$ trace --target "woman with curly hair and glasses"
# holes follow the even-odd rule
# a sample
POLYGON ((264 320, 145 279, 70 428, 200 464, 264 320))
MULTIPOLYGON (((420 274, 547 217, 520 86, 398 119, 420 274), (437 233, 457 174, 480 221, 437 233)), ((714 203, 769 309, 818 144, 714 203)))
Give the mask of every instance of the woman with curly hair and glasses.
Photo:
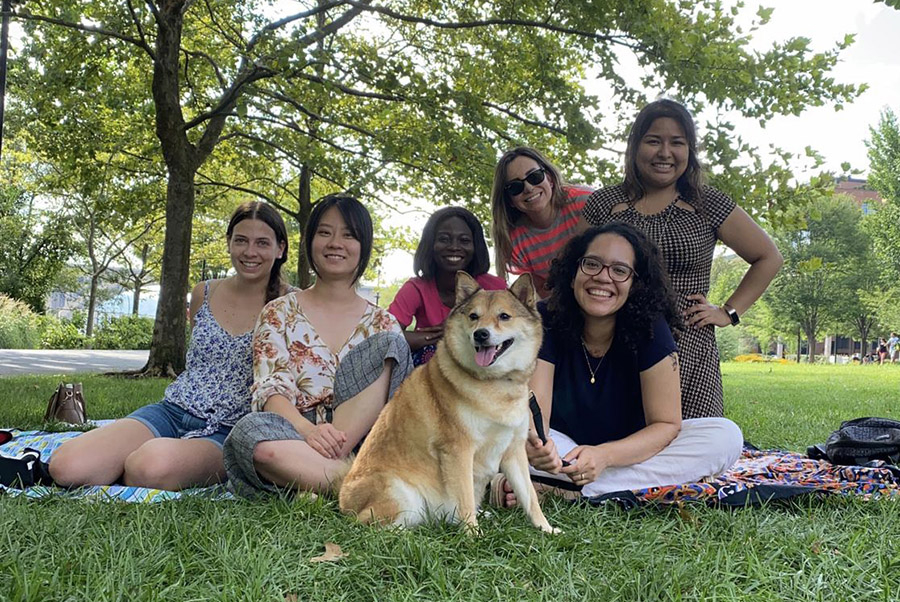
POLYGON ((640 111, 630 131, 625 156, 625 177, 623 183, 601 189, 591 195, 584 208, 584 217, 589 224, 600 225, 615 221, 627 222, 641 229, 659 246, 676 293, 678 306, 687 323, 679 344, 684 418, 724 415, 723 395, 715 328, 737 325, 741 317, 764 292, 783 263, 782 255, 766 232, 727 195, 703 183, 703 170, 699 160, 696 128, 692 117, 684 106, 672 100, 661 99, 650 103, 640 111), (720 240, 751 266, 733 293, 720 307, 707 300, 714 250, 720 240))
POLYGON ((568 240, 587 226, 581 214, 592 188, 567 184, 556 167, 537 150, 527 147, 517 147, 505 152, 496 165, 492 191, 492 236, 495 249, 495 267, 498 275, 505 279, 508 272, 514 274, 531 273, 539 296, 544 299, 548 293, 545 284, 551 263, 568 240))
MULTIPOLYGON (((641 231, 622 222, 591 228, 572 240, 553 264, 548 281, 550 297, 538 305, 544 324, 544 339, 531 385, 542 411, 542 432, 550 432, 546 444, 532 431, 526 447, 535 474, 555 480, 563 488, 576 488, 585 498, 618 491, 689 482, 727 470, 741 455, 742 433, 736 424, 722 417, 682 420, 678 354, 673 332, 681 328, 681 319, 658 249, 641 231)), ((508 505, 513 496, 499 477, 493 482, 492 499, 500 505, 508 505)))

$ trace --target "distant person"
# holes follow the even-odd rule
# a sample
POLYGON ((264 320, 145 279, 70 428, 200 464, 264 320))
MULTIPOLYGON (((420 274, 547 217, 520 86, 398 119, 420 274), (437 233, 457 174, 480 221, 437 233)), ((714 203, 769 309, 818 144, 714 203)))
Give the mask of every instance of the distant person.
POLYGON ((891 363, 896 363, 900 354, 900 338, 896 332, 891 332, 891 335, 887 342, 888 350, 889 355, 891 363))
POLYGON ((506 288, 506 281, 488 273, 490 261, 482 226, 473 213, 461 207, 447 207, 438 210, 431 215, 425 226, 413 260, 413 270, 416 276, 407 281, 399 290, 388 310, 398 321, 412 352, 414 364, 419 365, 426 362, 433 355, 436 343, 442 336, 444 322, 455 303, 456 273, 462 270, 473 276, 482 288, 488 290, 501 290, 506 288), (407 329, 415 319, 415 330, 407 329))
POLYGON ((527 147, 516 147, 503 154, 495 169, 491 201, 493 218, 492 233, 495 250, 495 267, 499 276, 505 280, 507 273, 518 274, 531 273, 539 297, 546 297, 549 293, 545 286, 551 262, 571 237, 586 227, 581 212, 592 189, 565 183, 558 169, 537 150, 527 147))
POLYGON ((285 224, 277 211, 266 203, 248 202, 239 206, 230 219, 225 236, 234 274, 224 279, 201 282, 191 292, 190 313, 192 329, 185 371, 168 387, 161 402, 140 408, 125 418, 78 436, 62 444, 51 456, 49 470, 56 483, 64 486, 103 485, 121 482, 126 485, 171 490, 212 484, 223 480, 225 475, 222 446, 233 425, 249 410, 251 385, 253 381, 251 347, 253 328, 264 305, 290 289, 281 279, 280 271, 287 258, 288 246, 285 224))
POLYGON ((715 327, 737 325, 743 315, 766 289, 782 264, 782 257, 772 240, 731 198, 714 188, 703 185, 703 174, 698 154, 696 128, 692 117, 685 107, 675 101, 665 99, 652 102, 641 110, 631 128, 626 148, 624 183, 595 191, 587 202, 584 214, 589 223, 599 225, 620 221, 635 225, 660 247, 687 326, 679 342, 683 418, 724 416, 723 394, 715 327), (717 241, 723 242, 751 265, 737 288, 720 307, 707 301, 713 256, 717 241))
POLYGON ((879 340, 877 350, 878 363, 881 365, 888 359, 889 347, 886 339, 882 337, 879 340))

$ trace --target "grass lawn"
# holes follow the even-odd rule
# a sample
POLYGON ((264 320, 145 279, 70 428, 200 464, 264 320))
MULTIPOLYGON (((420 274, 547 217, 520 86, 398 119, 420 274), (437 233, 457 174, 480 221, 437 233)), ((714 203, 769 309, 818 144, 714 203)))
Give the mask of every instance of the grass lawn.
MULTIPOLYGON (((52 500, 33 501, 0 497, 0 600, 274 600, 590 600, 900 600, 900 504, 833 498, 804 500, 732 511, 690 504, 682 509, 648 507, 626 512, 615 507, 582 508, 551 500, 544 505, 547 518, 565 533, 546 537, 530 527, 521 511, 499 511, 481 519, 483 536, 469 539, 456 526, 434 525, 407 532, 365 528, 340 515, 333 500, 275 499, 259 502, 209 502, 197 499, 149 505, 52 500), (325 542, 337 543, 347 555, 336 562, 309 562, 323 553, 325 542)), ((900 418, 900 366, 723 365, 727 414, 744 428, 745 437, 757 446, 800 450, 823 439, 844 419, 870 415, 900 418)), ((161 395, 166 381, 138 381, 82 376, 90 417, 115 418, 161 395)), ((0 378, 0 426, 37 427, 58 377, 0 378)))

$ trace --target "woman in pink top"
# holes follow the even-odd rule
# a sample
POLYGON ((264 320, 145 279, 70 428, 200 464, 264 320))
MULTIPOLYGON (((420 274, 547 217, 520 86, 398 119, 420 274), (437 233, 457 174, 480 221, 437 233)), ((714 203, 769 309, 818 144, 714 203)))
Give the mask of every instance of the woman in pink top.
POLYGON ((406 330, 404 334, 413 354, 414 363, 418 365, 426 362, 433 352, 436 343, 442 335, 444 322, 454 304, 456 273, 461 270, 470 274, 486 290, 499 290, 507 288, 505 281, 488 273, 490 262, 482 226, 472 213, 462 207, 447 207, 438 210, 427 221, 414 257, 414 271, 417 275, 402 286, 388 310, 405 330, 415 321, 415 330, 406 330))

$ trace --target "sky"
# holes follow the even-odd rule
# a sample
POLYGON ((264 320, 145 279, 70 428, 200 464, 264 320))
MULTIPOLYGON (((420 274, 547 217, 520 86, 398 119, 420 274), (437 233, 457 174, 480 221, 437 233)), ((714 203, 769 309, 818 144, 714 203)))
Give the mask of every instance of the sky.
MULTIPOLYGON (((809 145, 823 156, 826 163, 815 171, 825 170, 842 174, 841 164, 847 162, 864 178, 868 170, 866 141, 870 127, 877 125, 881 111, 888 107, 900 115, 900 11, 869 0, 747 0, 742 13, 752 17, 760 5, 774 9, 770 21, 753 34, 753 48, 763 51, 774 42, 794 37, 808 37, 815 52, 829 50, 847 34, 856 34, 855 44, 841 53, 841 61, 831 73, 839 83, 868 84, 869 88, 851 104, 836 112, 832 106, 812 107, 798 116, 775 117, 762 129, 755 120, 735 119, 737 131, 745 140, 762 149, 772 145, 802 156, 809 145)), ((384 258, 380 280, 383 284, 412 277, 412 255, 395 250, 384 258)), ((414 213, 403 220, 418 233, 424 225, 427 215, 414 213)), ((809 161, 798 160, 795 173, 802 178, 809 161)))
MULTIPOLYGON (((868 169, 865 140, 869 135, 869 127, 877 125, 881 111, 888 106, 900 114, 900 11, 869 0, 780 0, 760 3, 775 8, 771 21, 754 35, 754 42, 758 48, 764 48, 773 41, 796 37, 808 37, 816 51, 828 50, 846 34, 856 34, 855 43, 841 54, 841 61, 831 73, 841 83, 868 84, 870 88, 855 101, 836 113, 832 106, 810 108, 799 116, 779 117, 772 120, 764 131, 750 122, 741 133, 760 146, 771 142, 786 149, 801 153, 807 144, 817 150, 826 158, 825 169, 840 173, 842 162, 849 162, 853 168, 864 172, 858 177, 864 177, 868 169)), ((748 2, 747 8, 755 11, 760 2, 748 2)))

